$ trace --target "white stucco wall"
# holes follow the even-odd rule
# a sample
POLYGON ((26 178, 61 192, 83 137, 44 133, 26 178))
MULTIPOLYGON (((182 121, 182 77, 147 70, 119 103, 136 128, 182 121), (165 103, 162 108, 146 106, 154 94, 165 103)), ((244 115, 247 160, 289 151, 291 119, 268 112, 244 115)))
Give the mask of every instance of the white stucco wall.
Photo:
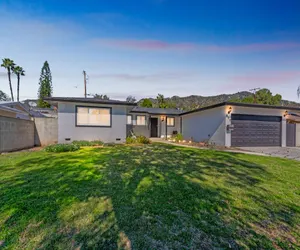
POLYGON ((114 143, 123 142, 126 140, 126 127, 127 111, 126 106, 116 105, 88 104, 76 103, 72 103, 62 102, 58 104, 58 143, 67 143, 66 138, 70 138, 71 141, 76 140, 100 140, 104 142, 116 142, 114 143), (75 127, 75 118, 76 106, 84 106, 107 107, 112 107, 112 122, 111 127, 75 127), (120 141, 116 141, 119 137, 120 141))
POLYGON ((184 139, 188 140, 192 138, 194 141, 199 142, 207 140, 212 143, 219 145, 225 145, 225 127, 226 107, 224 106, 192 113, 188 114, 182 116, 182 132, 184 139))

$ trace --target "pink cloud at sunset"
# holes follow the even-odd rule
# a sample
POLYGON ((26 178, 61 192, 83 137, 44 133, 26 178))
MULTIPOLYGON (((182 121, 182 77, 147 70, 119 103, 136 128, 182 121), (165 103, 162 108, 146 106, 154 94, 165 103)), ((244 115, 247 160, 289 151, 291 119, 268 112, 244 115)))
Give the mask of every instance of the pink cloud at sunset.
POLYGON ((116 48, 123 49, 138 50, 155 51, 166 51, 170 50, 177 51, 190 51, 217 52, 249 52, 264 51, 287 50, 300 48, 300 43, 294 42, 267 43, 256 43, 240 45, 235 45, 229 46, 209 44, 202 44, 189 42, 179 43, 172 43, 159 40, 154 40, 118 39, 93 39, 91 44, 97 45, 116 48))

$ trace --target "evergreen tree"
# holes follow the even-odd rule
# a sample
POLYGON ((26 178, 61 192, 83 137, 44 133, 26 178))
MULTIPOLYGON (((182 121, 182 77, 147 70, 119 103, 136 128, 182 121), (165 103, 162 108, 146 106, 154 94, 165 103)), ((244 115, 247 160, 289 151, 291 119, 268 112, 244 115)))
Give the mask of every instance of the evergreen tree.
POLYGON ((154 106, 153 105, 150 99, 146 98, 145 100, 144 98, 142 102, 141 102, 139 106, 144 107, 150 108, 154 106))
POLYGON ((38 99, 39 97, 38 103, 38 107, 46 108, 50 107, 50 104, 49 104, 42 99, 46 97, 51 97, 52 95, 53 88, 52 87, 52 80, 51 71, 49 65, 47 61, 46 60, 41 70, 40 81, 39 79, 39 84, 38 99))

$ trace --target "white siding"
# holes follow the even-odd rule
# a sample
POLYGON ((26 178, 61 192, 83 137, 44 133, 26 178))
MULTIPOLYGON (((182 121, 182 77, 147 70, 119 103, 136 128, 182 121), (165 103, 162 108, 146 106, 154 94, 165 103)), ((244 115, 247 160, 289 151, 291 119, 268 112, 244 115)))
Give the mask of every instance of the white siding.
POLYGON ((225 119, 226 115, 225 108, 224 106, 215 108, 192 113, 182 116, 182 132, 183 136, 186 140, 193 139, 193 141, 199 142, 207 140, 212 143, 219 145, 225 145, 225 119))
POLYGON ((106 142, 124 142, 126 138, 126 123, 127 115, 126 106, 117 105, 91 104, 67 103, 68 102, 63 103, 61 102, 58 106, 58 141, 61 143, 67 143, 66 138, 70 138, 71 141, 76 140, 100 140, 106 142), (79 106, 112 107, 112 122, 111 127, 76 127, 75 123, 76 115, 75 116, 76 109, 76 105, 79 106), (119 141, 115 140, 118 138, 122 140, 119 141))

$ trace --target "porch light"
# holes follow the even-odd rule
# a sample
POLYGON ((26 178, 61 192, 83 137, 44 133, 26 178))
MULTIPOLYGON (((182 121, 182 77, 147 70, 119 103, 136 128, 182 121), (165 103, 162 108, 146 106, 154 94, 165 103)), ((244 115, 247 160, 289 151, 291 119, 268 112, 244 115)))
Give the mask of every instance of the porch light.
POLYGON ((229 107, 228 112, 229 115, 232 111, 232 107, 229 107))
POLYGON ((286 117, 288 115, 288 111, 286 110, 283 116, 286 117))
POLYGON ((165 116, 161 116, 161 121, 164 122, 165 118, 165 116))

